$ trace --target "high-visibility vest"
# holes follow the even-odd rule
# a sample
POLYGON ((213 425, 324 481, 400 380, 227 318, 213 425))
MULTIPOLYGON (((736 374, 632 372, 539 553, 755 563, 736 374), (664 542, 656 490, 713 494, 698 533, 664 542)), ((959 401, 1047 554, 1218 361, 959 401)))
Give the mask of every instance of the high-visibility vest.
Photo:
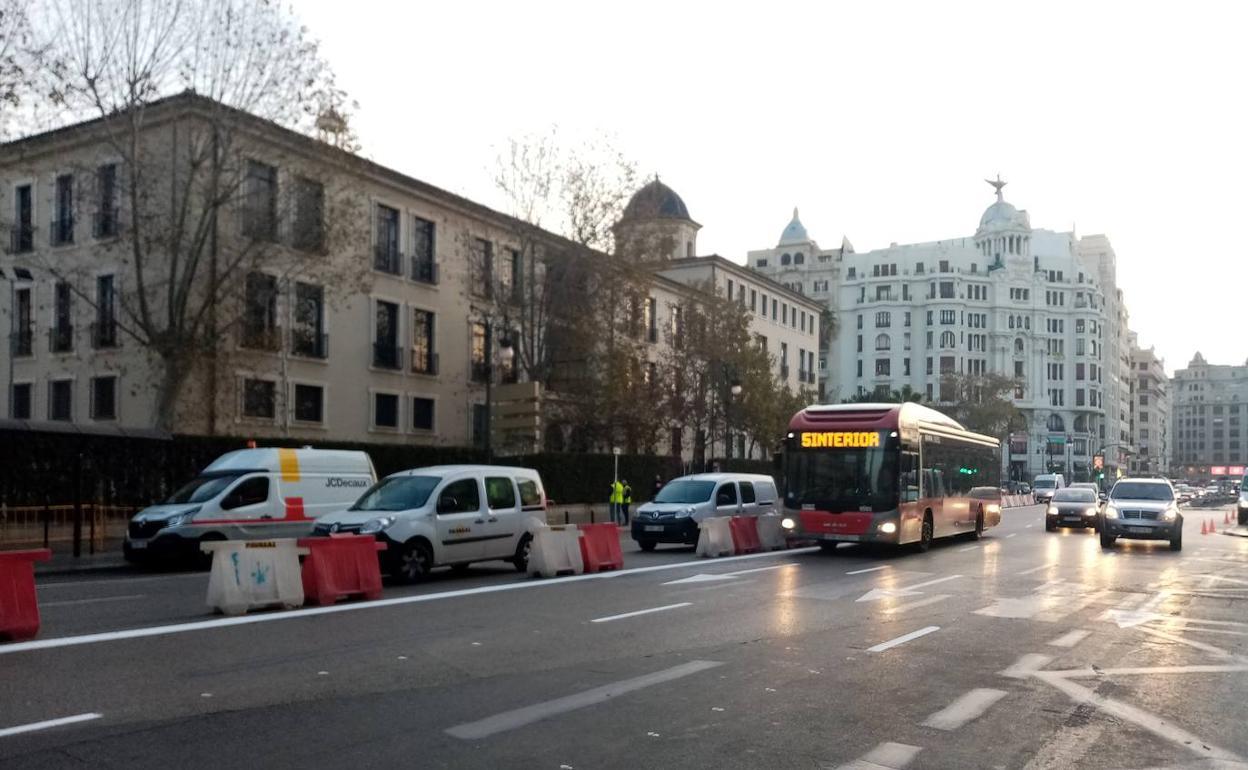
POLYGON ((617 481, 612 483, 611 487, 611 491, 609 499, 609 503, 619 504, 623 502, 623 485, 617 481))
POLYGON ((627 504, 632 504, 632 490, 630 485, 625 485, 623 489, 623 502, 627 504))

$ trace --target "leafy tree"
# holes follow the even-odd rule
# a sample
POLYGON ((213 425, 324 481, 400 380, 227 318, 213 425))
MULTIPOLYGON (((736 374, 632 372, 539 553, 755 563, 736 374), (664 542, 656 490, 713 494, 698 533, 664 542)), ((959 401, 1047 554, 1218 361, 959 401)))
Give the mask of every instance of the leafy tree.
POLYGON ((1022 414, 1014 404, 1012 397, 1020 382, 1016 379, 993 373, 980 375, 962 374, 945 374, 941 381, 942 403, 940 409, 972 431, 1000 438, 1005 437, 1011 426, 1023 420, 1022 414))

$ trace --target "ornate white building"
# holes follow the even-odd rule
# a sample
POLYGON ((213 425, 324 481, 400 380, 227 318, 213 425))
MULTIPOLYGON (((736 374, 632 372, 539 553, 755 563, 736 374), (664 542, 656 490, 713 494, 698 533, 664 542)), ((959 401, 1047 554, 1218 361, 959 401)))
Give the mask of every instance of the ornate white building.
POLYGON ((1033 228, 1028 214, 1003 198, 1004 181, 990 180, 997 198, 984 212, 973 235, 923 243, 905 244, 859 253, 843 238, 838 248, 823 250, 805 230, 796 212, 774 248, 748 252, 748 265, 789 288, 821 301, 835 314, 836 332, 826 343, 820 358, 820 385, 824 401, 838 402, 866 393, 910 388, 938 404, 950 396, 941 389, 942 373, 1001 373, 1021 381, 1014 400, 1027 418, 1027 429, 1008 436, 1009 477, 1021 480, 1052 469, 1081 480, 1092 476, 1092 457, 1103 450, 1108 478, 1112 478, 1130 452, 1130 349, 1125 306, 1116 283, 1116 258, 1107 238, 1033 228))

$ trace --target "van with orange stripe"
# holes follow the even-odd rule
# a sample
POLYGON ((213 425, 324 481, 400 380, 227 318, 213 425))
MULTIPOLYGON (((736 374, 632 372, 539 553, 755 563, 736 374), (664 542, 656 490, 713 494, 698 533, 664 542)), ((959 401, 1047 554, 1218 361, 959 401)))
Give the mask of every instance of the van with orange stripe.
POLYGON ((163 503, 142 510, 132 518, 123 547, 126 559, 132 562, 201 560, 199 543, 217 540, 254 540, 310 535, 316 518, 349 507, 376 482, 376 474, 368 454, 360 451, 276 448, 248 448, 224 454, 163 503))

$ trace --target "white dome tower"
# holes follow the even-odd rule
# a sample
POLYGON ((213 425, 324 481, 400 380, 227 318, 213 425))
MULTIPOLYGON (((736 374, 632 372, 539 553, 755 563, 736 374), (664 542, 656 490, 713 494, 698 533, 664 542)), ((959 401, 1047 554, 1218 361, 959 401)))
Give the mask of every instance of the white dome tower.
POLYGON ((975 244, 982 255, 990 261, 990 269, 1004 266, 1006 260, 1012 259, 1025 262, 1031 258, 1030 246, 1031 228, 1028 213, 1024 210, 1019 210, 1004 200, 1002 190, 1006 183, 998 176, 996 180, 986 180, 996 191, 996 201, 985 210, 975 235, 975 244))

